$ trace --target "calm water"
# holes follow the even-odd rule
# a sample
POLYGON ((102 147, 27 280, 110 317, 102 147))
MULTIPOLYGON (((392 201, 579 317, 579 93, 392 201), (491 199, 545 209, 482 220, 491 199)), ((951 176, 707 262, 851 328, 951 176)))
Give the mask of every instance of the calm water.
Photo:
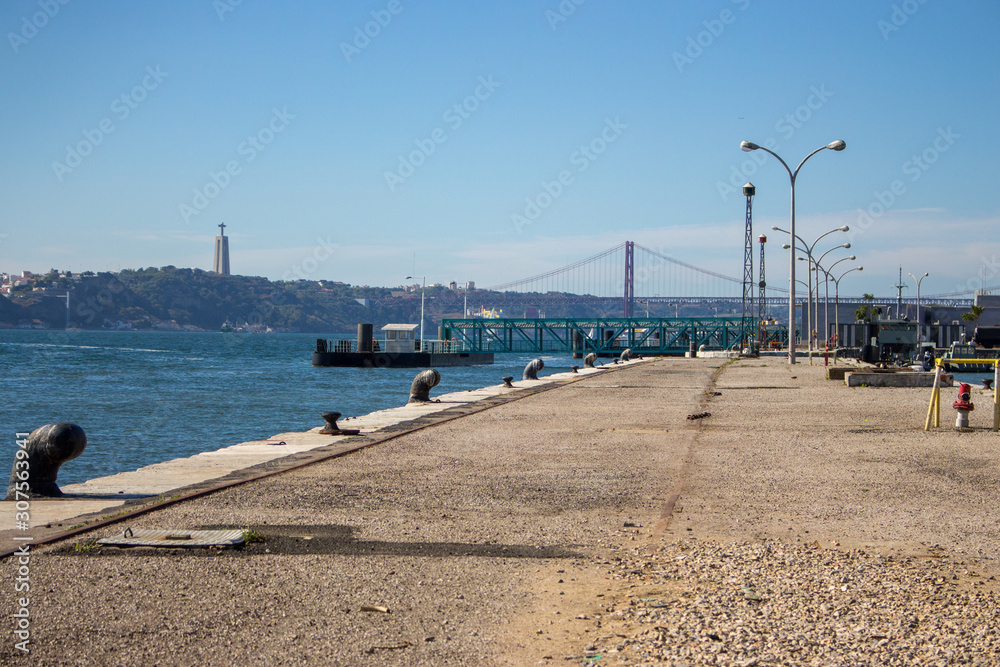
MULTIPOLYGON (((347 417, 405 404, 412 379, 420 369, 355 369, 315 368, 310 365, 316 334, 251 334, 0 330, 0 391, 5 400, 0 416, 0 476, 5 487, 13 459, 16 432, 28 432, 48 422, 67 421, 81 425, 88 436, 85 454, 61 467, 58 482, 64 485, 286 432, 306 430, 324 424, 320 413, 335 410, 347 417)), ((494 366, 440 368, 442 380, 431 396, 500 383, 502 375, 519 376, 530 355, 497 355, 494 366)), ((575 362, 568 355, 544 356, 545 373, 567 371, 575 362)))
MULTIPOLYGON (((301 431, 322 425, 321 412, 336 410, 350 417, 405 404, 413 377, 420 369, 344 369, 311 367, 315 334, 250 335, 246 334, 133 332, 81 332, 0 330, 0 391, 5 400, 0 415, 0 477, 5 485, 12 464, 16 432, 28 432, 48 422, 69 421, 82 425, 88 436, 88 447, 82 456, 64 465, 59 474, 60 484, 73 483, 290 431, 301 431)), ((498 384, 504 374, 518 377, 531 355, 497 355, 493 366, 442 368, 442 383, 432 391, 434 395, 498 384)), ((543 355, 547 373, 565 371, 575 363, 568 355, 543 355)), ((956 377, 977 386, 991 373, 968 373, 956 377)))

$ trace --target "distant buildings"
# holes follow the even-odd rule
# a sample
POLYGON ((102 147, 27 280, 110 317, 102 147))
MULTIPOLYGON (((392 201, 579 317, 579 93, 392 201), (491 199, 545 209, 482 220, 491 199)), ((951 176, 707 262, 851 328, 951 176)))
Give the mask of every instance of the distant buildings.
MULTIPOLYGON (((426 284, 426 288, 446 288, 451 291, 463 291, 461 290, 471 291, 475 291, 475 281, 469 281, 463 286, 453 280, 446 285, 439 283, 426 284)), ((394 288, 396 291, 415 292, 419 292, 423 286, 419 282, 408 285, 401 285, 394 288)), ((400 296, 394 293, 393 296, 400 296)))
POLYGON ((35 274, 26 270, 21 272, 20 276, 10 273, 0 273, 0 294, 9 298, 19 288, 24 288, 24 292, 45 292, 50 289, 68 289, 71 285, 70 280, 74 283, 81 280, 81 274, 67 271, 52 271, 47 274, 35 274))

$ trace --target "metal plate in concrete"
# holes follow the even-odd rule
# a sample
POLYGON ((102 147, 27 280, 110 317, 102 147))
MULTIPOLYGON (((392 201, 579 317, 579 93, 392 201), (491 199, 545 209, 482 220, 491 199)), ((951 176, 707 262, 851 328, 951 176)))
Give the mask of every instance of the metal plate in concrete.
POLYGON ((243 544, 245 540, 242 530, 172 530, 150 529, 126 529, 124 533, 112 537, 99 539, 98 543, 102 545, 124 547, 157 547, 166 548, 189 547, 208 547, 212 546, 231 547, 243 544))

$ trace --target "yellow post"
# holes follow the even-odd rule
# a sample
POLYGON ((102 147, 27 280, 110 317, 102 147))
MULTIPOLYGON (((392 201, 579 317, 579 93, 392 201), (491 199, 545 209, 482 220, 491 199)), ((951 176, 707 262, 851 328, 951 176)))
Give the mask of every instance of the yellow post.
POLYGON ((994 392, 994 415, 993 430, 996 431, 1000 430, 1000 399, 1000 388, 998 388, 998 382, 1000 382, 1000 361, 994 360, 994 380, 993 384, 994 392))
POLYGON ((933 421, 937 427, 939 418, 935 420, 933 417, 936 406, 939 414, 939 386, 941 374, 941 366, 936 364, 935 375, 932 391, 932 397, 929 405, 924 428, 925 431, 930 430, 933 421))
MULTIPOLYGON (((941 405, 940 396, 941 390, 940 383, 939 381, 935 396, 935 409, 934 426, 935 428, 940 427, 940 419, 941 405)), ((943 374, 944 370, 943 365, 939 368, 939 373, 943 374)))

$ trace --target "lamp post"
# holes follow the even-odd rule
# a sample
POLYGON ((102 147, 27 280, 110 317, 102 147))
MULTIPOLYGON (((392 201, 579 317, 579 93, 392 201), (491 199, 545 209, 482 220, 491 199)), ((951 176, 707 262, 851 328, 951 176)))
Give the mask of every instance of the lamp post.
MULTIPOLYGON (((798 261, 805 261, 808 263, 809 279, 809 291, 810 307, 808 315, 810 319, 809 323, 810 337, 815 330, 817 336, 809 342, 815 341, 817 350, 818 350, 818 309, 819 275, 820 267, 817 261, 810 256, 806 257, 798 257, 798 261), (815 271, 816 276, 815 288, 813 290, 812 275, 815 271)), ((812 346, 810 343, 809 354, 809 363, 812 364, 812 346)))
POLYGON ((836 326, 838 334, 838 346, 839 344, 839 282, 844 276, 853 271, 863 271, 863 266, 860 266, 849 269, 840 275, 838 278, 834 279, 836 303, 835 310, 836 326))
MULTIPOLYGON (((851 260, 856 260, 856 255, 850 255, 831 264, 829 269, 823 269, 825 277, 824 283, 825 289, 825 315, 824 319, 826 328, 828 329, 828 317, 829 295, 829 291, 828 287, 831 280, 831 274, 834 267, 841 262, 851 260)), ((839 325, 835 332, 839 341, 839 325)), ((828 343, 828 330, 827 332, 827 336, 825 336, 824 341, 828 343)), ((835 319, 839 322, 839 318, 835 312, 835 319)))
MULTIPOLYGON (((846 148, 846 143, 842 140, 836 140, 811 152, 801 161, 793 172, 781 157, 769 149, 748 141, 742 141, 740 146, 743 151, 748 152, 755 150, 763 150, 777 158, 789 175, 791 188, 790 225, 789 237, 791 245, 794 245, 795 233, 795 185, 798 172, 808 159, 822 150, 829 149, 840 152, 846 148)), ((789 364, 795 364, 794 326, 795 310, 795 255, 793 251, 790 255, 789 290, 789 364)))
MULTIPOLYGON (((801 245, 799 249, 806 253, 810 262, 810 269, 813 262, 813 251, 820 240, 825 237, 838 231, 844 232, 848 232, 850 228, 846 225, 825 232, 820 236, 811 244, 807 244, 799 235, 793 235, 794 239, 798 240, 801 245)), ((807 329, 809 329, 808 350, 811 365, 812 353, 812 340, 811 332, 812 294, 810 290, 809 297, 809 302, 807 305, 807 329)), ((773 230, 787 233, 790 233, 775 226, 774 225, 773 230)), ((794 252, 791 252, 793 266, 795 264, 794 252)), ((783 248, 789 249, 792 246, 785 244, 783 248)), ((817 289, 818 287, 818 275, 817 277, 817 289)), ((848 243, 846 247, 851 247, 848 243)), ((811 270, 809 274, 811 280, 811 270)), ((817 296, 817 305, 818 303, 818 294, 817 296)))
MULTIPOLYGON (((797 261, 804 261, 808 262, 809 279, 809 297, 810 307, 807 317, 809 320, 810 336, 813 330, 817 332, 816 345, 818 351, 819 310, 818 306, 820 282, 819 275, 821 271, 825 273, 825 271, 816 259, 809 255, 807 250, 807 257, 798 257, 797 261), (813 272, 816 273, 815 289, 813 289, 813 284, 811 278, 813 272)), ((810 346, 810 366, 812 362, 812 349, 810 346)), ((828 319, 828 310, 824 318, 828 319)))
MULTIPOLYGON (((420 329, 420 347, 418 351, 423 351, 425 338, 424 335, 424 308, 425 286, 425 276, 421 276, 422 283, 421 290, 421 306, 420 329)), ((416 276, 406 276, 407 280, 416 278, 416 276)))
POLYGON ((838 249, 850 249, 852 245, 848 242, 835 247, 823 253, 816 262, 817 280, 816 300, 818 309, 819 283, 819 273, 821 270, 824 274, 825 299, 824 306, 824 333, 823 338, 824 344, 828 343, 829 332, 828 309, 829 304, 828 293, 828 281, 829 275, 827 271, 821 267, 821 263, 825 256, 831 252, 838 249))
POLYGON ((929 276, 929 273, 925 272, 919 279, 911 273, 907 274, 917 282, 917 303, 916 308, 917 330, 918 334, 917 339, 918 345, 921 341, 922 336, 921 333, 920 304, 920 286, 923 279, 929 276))
MULTIPOLYGON (((809 261, 807 275, 807 299, 805 317, 805 325, 807 340, 807 347, 810 364, 812 355, 812 286, 811 279, 812 275, 811 256, 808 249, 804 251, 807 253, 807 258, 799 257, 795 259, 802 261, 809 261)), ((789 249, 794 257, 795 248, 793 248, 787 244, 783 244, 783 248, 789 249)))

